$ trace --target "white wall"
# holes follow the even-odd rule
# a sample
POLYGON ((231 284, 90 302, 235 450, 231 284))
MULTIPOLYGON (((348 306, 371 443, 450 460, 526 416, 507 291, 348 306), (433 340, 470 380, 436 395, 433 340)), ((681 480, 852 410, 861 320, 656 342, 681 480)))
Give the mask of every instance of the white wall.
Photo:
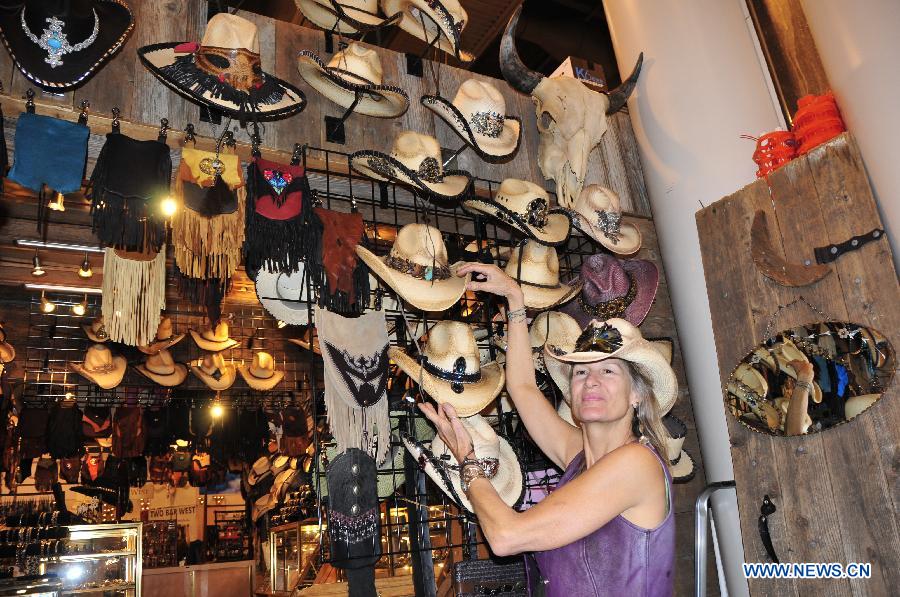
MULTIPOLYGON (((767 72, 760 61, 757 43, 741 0, 656 0, 648 3, 635 0, 603 0, 621 73, 629 73, 640 50, 645 54, 644 68, 629 107, 639 146, 683 352, 708 482, 734 478, 695 218, 696 211, 754 181, 753 142, 741 139, 740 134, 758 135, 778 128, 783 122, 773 97, 767 72)), ((749 595, 740 565, 744 559, 734 491, 727 491, 712 500, 730 595, 749 595)))

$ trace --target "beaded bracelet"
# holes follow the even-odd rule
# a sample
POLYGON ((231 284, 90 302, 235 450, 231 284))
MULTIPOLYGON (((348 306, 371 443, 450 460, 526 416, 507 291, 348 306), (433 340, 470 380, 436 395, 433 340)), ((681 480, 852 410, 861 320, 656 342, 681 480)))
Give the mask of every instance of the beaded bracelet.
POLYGON ((525 321, 527 312, 525 307, 516 310, 508 311, 507 314, 507 320, 511 323, 525 321))

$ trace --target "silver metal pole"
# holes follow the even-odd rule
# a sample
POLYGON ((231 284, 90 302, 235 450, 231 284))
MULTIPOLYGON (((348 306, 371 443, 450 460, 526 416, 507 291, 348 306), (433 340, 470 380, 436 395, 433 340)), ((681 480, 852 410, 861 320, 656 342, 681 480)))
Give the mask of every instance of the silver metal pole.
POLYGON ((707 590, 706 583, 707 553, 707 537, 709 505, 709 499, 714 492, 720 489, 735 488, 735 482, 733 480, 710 483, 696 499, 695 510, 695 597, 705 597, 707 590))

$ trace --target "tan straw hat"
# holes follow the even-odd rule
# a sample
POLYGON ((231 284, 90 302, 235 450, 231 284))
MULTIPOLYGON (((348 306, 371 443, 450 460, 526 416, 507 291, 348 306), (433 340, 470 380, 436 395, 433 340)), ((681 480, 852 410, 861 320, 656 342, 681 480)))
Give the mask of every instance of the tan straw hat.
POLYGON ((138 364, 135 368, 143 375, 162 386, 171 387, 179 385, 186 379, 187 373, 187 368, 184 364, 176 363, 167 349, 163 348, 159 352, 149 355, 144 363, 138 364))
POLYGON ((145 354, 152 355, 162 350, 170 348, 182 340, 187 334, 183 333, 176 335, 174 334, 172 322, 170 318, 162 315, 156 335, 155 340, 148 345, 138 346, 139 350, 145 354))
MULTIPOLYGON (((491 483, 504 503, 511 507, 518 502, 524 491, 523 473, 516 455, 509 443, 497 434, 485 419, 479 415, 459 419, 471 436, 476 458, 482 461, 491 483)), ((460 465, 441 438, 436 435, 427 451, 423 443, 404 438, 404 443, 416 461, 425 456, 425 471, 444 493, 453 498, 457 498, 461 506, 470 512, 474 509, 462 490, 460 471, 453 469, 460 465)))
POLYGON ((383 71, 380 56, 375 50, 352 41, 344 50, 337 52, 326 65, 317 54, 308 50, 301 50, 298 56, 298 67, 300 74, 306 82, 329 100, 346 109, 356 102, 353 110, 358 113, 381 118, 395 118, 405 113, 409 106, 409 99, 407 93, 398 87, 382 84, 383 71))
POLYGON ((526 307, 539 310, 551 309, 572 299, 581 291, 582 284, 580 280, 573 285, 559 284, 559 259, 555 248, 528 240, 524 245, 515 247, 505 268, 506 273, 520 284, 523 292, 526 307))
POLYGON ((668 467, 674 483, 687 483, 695 476, 695 467, 693 459, 683 446, 687 433, 687 426, 682 420, 669 413, 664 416, 662 420, 667 432, 665 439, 668 467))
POLYGON ((357 245, 356 253, 369 267, 374 274, 386 283, 401 297, 417 308, 426 311, 444 311, 459 301, 465 292, 466 284, 472 276, 460 277, 455 273, 460 264, 448 265, 447 251, 440 230, 425 224, 408 224, 399 231, 389 254, 380 258, 364 247, 357 245))
POLYGON ((485 161, 494 163, 509 160, 518 149, 521 136, 521 121, 516 117, 507 115, 505 97, 492 83, 471 78, 461 84, 452 103, 438 95, 424 95, 420 100, 423 105, 437 114, 485 161))
POLYGON ((236 367, 232 364, 226 364, 224 357, 219 353, 207 353, 203 357, 199 364, 191 366, 191 371, 205 384, 211 389, 217 391, 223 391, 229 389, 233 384, 236 378, 236 367))
POLYGON ((229 337, 229 327, 228 323, 224 321, 220 321, 214 329, 206 329, 199 333, 194 330, 189 330, 196 344, 202 349, 211 352, 217 352, 234 347, 240 343, 229 337))
POLYGON ((572 225, 612 252, 623 255, 633 254, 641 248, 642 239, 641 234, 637 227, 630 223, 622 221, 622 214, 618 195, 613 191, 600 185, 592 184, 583 188, 571 211, 572 225))
POLYGON ((400 15, 384 18, 379 16, 377 0, 312 0, 295 0, 296 6, 307 19, 317 26, 327 31, 348 35, 352 35, 385 26, 394 24, 400 15))
MULTIPOLYGON (((6 341, 7 339, 6 333, 1 322, 0 325, 0 363, 8 363, 14 359, 16 355, 16 352, 14 347, 6 341)), ((0 368, 0 373, 2 373, 2 368, 0 368)))
POLYGON ((395 137, 391 153, 387 154, 373 150, 365 150, 354 152, 349 158, 351 167, 359 173, 377 180, 402 182, 427 195, 447 200, 459 199, 469 189, 473 176, 467 172, 456 170, 444 171, 442 164, 443 160, 439 143, 434 137, 411 131, 402 131, 395 137))
POLYGON ((556 246, 563 244, 568 240, 571 228, 571 222, 568 212, 561 208, 550 208, 550 199, 546 190, 538 185, 524 180, 509 178, 502 182, 493 200, 474 196, 464 201, 463 205, 466 209, 475 210, 493 217, 511 226, 541 244, 556 246))
POLYGON ((83 363, 68 363, 71 369, 104 389, 112 389, 120 384, 127 368, 127 360, 121 356, 114 356, 108 347, 102 344, 93 344, 87 351, 83 363))
MULTIPOLYGON (((777 343, 772 347, 771 351, 780 370, 793 379, 797 379, 797 374, 790 362, 794 360, 809 362, 807 355, 798 348, 791 340, 784 338, 782 342, 777 343)), ((823 399, 823 394, 819 385, 814 380, 812 383, 812 391, 809 396, 812 401, 817 404, 821 403, 823 399)))
POLYGON ((400 28, 417 38, 431 44, 465 62, 471 62, 476 57, 460 48, 460 36, 468 20, 467 14, 458 0, 381 0, 381 6, 385 13, 391 15, 401 12, 400 28))
POLYGON ((467 417, 478 413, 494 400, 504 386, 505 378, 503 368, 496 362, 481 364, 479 351, 471 327, 465 323, 446 320, 437 322, 430 330, 421 357, 416 359, 397 347, 389 348, 389 357, 416 383, 420 383, 422 389, 438 403, 450 403, 461 417, 467 417))
POLYGON ((546 344, 550 344, 558 346, 574 346, 575 342, 581 333, 581 329, 577 322, 569 315, 556 311, 543 311, 536 316, 529 327, 529 338, 536 370, 546 370, 543 354, 543 349, 546 344))
POLYGON ((96 343, 104 343, 109 340, 109 336, 104 325, 102 317, 97 317, 89 324, 82 324, 81 327, 90 340, 96 343))
POLYGON ((854 418, 866 410, 876 402, 880 398, 881 394, 867 394, 865 395, 854 396, 846 400, 845 407, 845 419, 848 421, 854 418))
POLYGON ((266 391, 270 390, 280 383, 284 376, 284 371, 276 371, 274 358, 268 353, 263 351, 259 351, 254 353, 252 361, 249 366, 245 365, 241 365, 237 368, 245 381, 253 390, 266 391))

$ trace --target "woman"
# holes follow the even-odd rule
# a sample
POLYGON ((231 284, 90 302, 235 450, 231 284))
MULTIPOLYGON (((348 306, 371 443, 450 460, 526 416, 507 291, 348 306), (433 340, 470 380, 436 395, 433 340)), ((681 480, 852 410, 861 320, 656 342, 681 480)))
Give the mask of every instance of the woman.
MULTIPOLYGON (((494 265, 467 263, 458 270, 458 275, 475 274, 467 289, 503 296, 508 304, 507 391, 535 444, 565 473, 555 491, 532 508, 520 513, 505 505, 481 470, 469 435, 451 405, 419 405, 461 465, 464 490, 477 515, 484 535, 493 552, 501 556, 534 551, 537 566, 529 565, 530 581, 538 573, 546 595, 571 597, 592 595, 665 596, 672 595, 675 535, 670 476, 663 457, 664 439, 655 389, 665 388, 665 406, 669 408, 676 394, 674 376, 667 361, 627 322, 612 319, 627 333, 616 340, 618 330, 593 321, 597 335, 583 334, 579 340, 603 349, 597 361, 576 363, 571 367, 569 402, 580 429, 563 421, 536 386, 522 290, 508 275, 494 265), (617 346, 626 346, 619 353, 633 355, 631 360, 604 357, 617 346)), ((575 350, 583 359, 592 348, 586 345, 575 350)), ((547 358, 567 359, 548 350, 547 358)))

